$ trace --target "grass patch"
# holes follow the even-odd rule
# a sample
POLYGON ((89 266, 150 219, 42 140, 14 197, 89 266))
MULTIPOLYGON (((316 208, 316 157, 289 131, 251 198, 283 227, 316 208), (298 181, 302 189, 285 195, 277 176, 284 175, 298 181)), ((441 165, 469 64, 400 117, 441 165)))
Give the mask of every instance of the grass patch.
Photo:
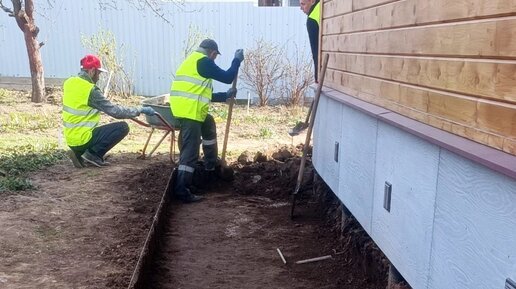
POLYGON ((266 139, 272 138, 273 134, 273 132, 267 127, 262 127, 260 130, 260 137, 266 139))
POLYGON ((18 104, 22 104, 30 102, 30 96, 31 98, 30 92, 24 91, 19 91, 4 89, 0 88, 0 104, 14 105, 18 104))
POLYGON ((42 111, 41 113, 23 112, 15 111, 17 112, 10 112, 1 116, 0 117, 0 132, 6 132, 25 131, 29 130, 32 131, 37 130, 39 131, 58 127, 61 122, 60 114, 56 117, 55 113, 49 113, 42 111))
POLYGON ((0 151, 0 192, 13 191, 21 191, 31 189, 34 187, 27 178, 27 174, 42 168, 43 167, 52 165, 63 159, 65 155, 63 150, 58 150, 57 145, 53 144, 41 145, 37 146, 30 144, 13 147, 0 151))

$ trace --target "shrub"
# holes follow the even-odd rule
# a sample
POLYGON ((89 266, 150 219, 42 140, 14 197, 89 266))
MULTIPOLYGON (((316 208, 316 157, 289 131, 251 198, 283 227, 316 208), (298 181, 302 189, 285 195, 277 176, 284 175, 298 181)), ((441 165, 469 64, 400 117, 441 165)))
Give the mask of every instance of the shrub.
MULTIPOLYGON (((103 66, 110 72, 105 74, 107 78, 103 79, 104 85, 110 84, 107 90, 114 92, 111 95, 119 95, 126 98, 132 95, 134 86, 131 74, 124 68, 124 56, 123 45, 118 46, 116 39, 112 32, 108 30, 100 29, 97 33, 90 36, 85 36, 83 35, 81 40, 84 47, 96 54, 101 59, 103 66), (109 74, 112 74, 111 81, 107 84, 109 74)), ((111 98, 109 93, 105 93, 111 98)))
POLYGON ((271 97, 277 89, 279 82, 283 75, 283 67, 284 49, 274 44, 261 40, 257 40, 254 47, 253 47, 245 51, 245 61, 241 70, 242 74, 242 79, 248 89, 255 92, 258 96, 259 102, 259 106, 263 106, 267 105, 271 97))

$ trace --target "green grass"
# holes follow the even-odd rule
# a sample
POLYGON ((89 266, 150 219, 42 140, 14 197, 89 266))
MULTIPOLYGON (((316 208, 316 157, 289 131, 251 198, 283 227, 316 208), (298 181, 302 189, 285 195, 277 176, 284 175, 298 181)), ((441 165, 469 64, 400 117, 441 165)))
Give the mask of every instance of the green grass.
POLYGON ((11 105, 16 104, 27 103, 28 100, 30 100, 30 95, 24 92, 12 91, 5 89, 0 88, 0 104, 6 104, 11 105))
POLYGON ((273 134, 273 133, 270 128, 266 127, 262 127, 260 130, 260 137, 266 139, 272 138, 273 134))
MULTIPOLYGON (((61 110, 60 101, 62 92, 58 90, 53 91, 51 96, 57 104, 34 104, 30 102, 30 96, 28 92, 0 89, 0 192, 10 192, 34 189, 28 177, 29 173, 54 164, 65 158, 64 150, 68 149, 64 143, 61 129, 61 110)), ((287 134, 288 128, 293 127, 296 121, 304 120, 307 108, 301 109, 294 109, 283 107, 261 107, 251 106, 248 111, 246 105, 234 105, 227 151, 227 159, 237 158, 243 150, 257 151, 270 144, 279 142, 288 143, 292 140, 287 134)), ((126 119, 131 131, 127 137, 110 151, 111 154, 126 152, 136 153, 141 151, 151 130, 126 119)), ((215 118, 220 145, 218 153, 221 153, 223 136, 228 114, 228 105, 224 103, 213 103, 210 107, 210 112, 215 118)), ((114 97, 113 103, 129 106, 138 106, 141 102, 141 96, 132 96, 127 98, 120 98, 114 97)), ((147 154, 152 149, 162 135, 164 131, 155 131, 147 149, 147 154)), ((168 137, 159 147, 154 154, 168 154, 170 145, 168 137)), ((115 120, 104 114, 101 119, 101 125, 115 120)), ((176 144, 176 158, 179 151, 176 144)))
POLYGON ((0 192, 29 190, 33 188, 33 186, 27 178, 27 174, 40 169, 44 167, 52 165, 64 158, 64 151, 57 149, 57 146, 52 144, 44 145, 40 145, 26 144, 28 145, 17 146, 5 148, 0 151, 0 192))
POLYGON ((61 122, 60 116, 56 116, 55 114, 44 111, 39 113, 25 112, 16 111, 5 114, 0 116, 0 133, 10 132, 31 131, 37 130, 41 131, 47 129, 58 127, 61 122))

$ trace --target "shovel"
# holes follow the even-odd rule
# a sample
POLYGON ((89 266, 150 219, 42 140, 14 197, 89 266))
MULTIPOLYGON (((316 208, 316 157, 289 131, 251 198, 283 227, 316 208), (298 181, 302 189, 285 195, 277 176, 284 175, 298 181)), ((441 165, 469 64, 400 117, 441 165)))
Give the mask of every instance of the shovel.
POLYGON ((287 133, 291 136, 296 136, 300 134, 301 132, 307 128, 308 128, 308 125, 310 118, 313 106, 313 100, 312 102, 307 113, 306 120, 303 122, 299 122, 287 133))
POLYGON ((294 212, 297 196, 299 192, 302 182, 308 149, 310 143, 310 139, 312 131, 317 110, 318 104, 324 81, 325 77, 326 70, 328 62, 329 56, 327 53, 324 57, 323 65, 315 97, 313 101, 312 107, 313 113, 309 113, 310 117, 305 143, 303 149, 303 153, 299 169, 298 177, 297 178, 296 187, 292 196, 292 202, 290 216, 292 220, 294 217, 294 212))
MULTIPOLYGON (((226 159, 227 144, 229 135, 229 131, 232 117, 232 113, 233 107, 235 100, 236 95, 232 95, 230 98, 228 113, 225 131, 222 151, 221 158, 221 164, 219 174, 220 178, 224 180, 228 180, 228 181, 233 179, 234 173, 233 169, 227 166, 226 159)), ((236 88, 237 81, 238 77, 238 70, 232 84, 232 88, 236 88)))

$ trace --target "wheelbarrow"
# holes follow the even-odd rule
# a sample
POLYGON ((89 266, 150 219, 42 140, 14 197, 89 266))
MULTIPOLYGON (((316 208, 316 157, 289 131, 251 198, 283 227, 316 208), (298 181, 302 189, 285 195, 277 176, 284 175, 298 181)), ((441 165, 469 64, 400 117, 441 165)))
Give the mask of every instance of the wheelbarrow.
POLYGON ((144 122, 134 118, 132 120, 143 126, 151 128, 149 135, 143 148, 141 156, 138 158, 143 159, 150 158, 152 155, 170 133, 171 134, 170 155, 170 159, 173 163, 175 159, 175 140, 176 136, 175 134, 176 130, 179 130, 179 122, 172 114, 170 107, 166 102, 168 99, 168 93, 146 99, 142 102, 142 106, 152 107, 158 114, 150 116, 145 115, 146 122, 144 122), (163 135, 148 154, 145 154, 153 133, 157 130, 162 130, 166 132, 163 135))

